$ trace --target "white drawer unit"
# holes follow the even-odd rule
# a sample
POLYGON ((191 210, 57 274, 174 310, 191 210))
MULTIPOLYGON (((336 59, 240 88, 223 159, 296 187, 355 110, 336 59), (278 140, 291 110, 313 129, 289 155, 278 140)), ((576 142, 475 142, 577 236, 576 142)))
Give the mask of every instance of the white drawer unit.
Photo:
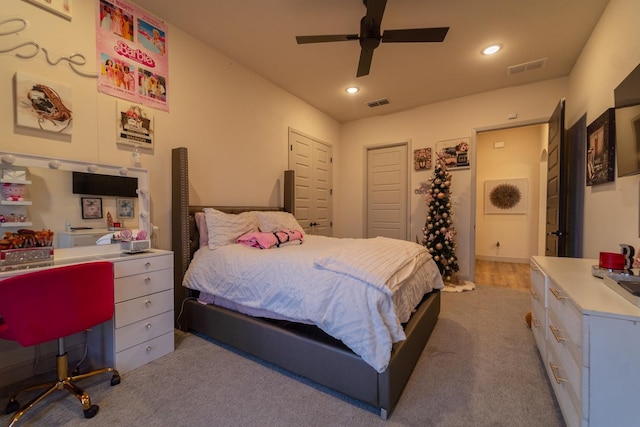
POLYGON ((546 361, 546 349, 547 326, 547 304, 546 297, 547 277, 535 262, 531 261, 530 265, 531 297, 531 328, 535 339, 538 346, 541 350, 541 355, 543 355, 543 361, 546 361))
POLYGON ((539 291, 541 284, 545 285, 546 316, 547 327, 545 341, 539 341, 540 332, 532 328, 553 389, 562 412, 567 426, 636 426, 640 425, 640 344, 640 309, 606 286, 602 280, 591 275, 591 267, 598 264, 597 260, 571 258, 543 257, 533 257, 531 277, 532 293, 532 313, 539 309, 540 299, 534 297, 539 291))
POLYGON ((168 251, 154 251, 114 260, 115 296, 114 318, 89 334, 89 356, 98 365, 113 366, 122 374, 132 370, 171 352, 174 350, 173 264, 173 254, 168 251))

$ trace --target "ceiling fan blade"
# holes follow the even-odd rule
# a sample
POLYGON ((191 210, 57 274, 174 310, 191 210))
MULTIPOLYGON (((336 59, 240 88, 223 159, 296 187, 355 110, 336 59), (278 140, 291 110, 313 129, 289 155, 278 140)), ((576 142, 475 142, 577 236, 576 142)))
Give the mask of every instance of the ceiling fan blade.
POLYGON ((379 27, 382 20, 387 1, 388 0, 364 0, 365 5, 367 9, 366 17, 365 17, 368 22, 375 22, 379 27))
POLYGON ((381 42, 390 43, 421 42, 442 42, 447 34, 449 27, 440 27, 438 28, 405 29, 397 30, 385 30, 382 36, 381 42))
POLYGON ((300 36, 296 36, 296 40, 298 44, 314 43, 331 42, 347 41, 354 40, 358 40, 359 37, 358 34, 347 34, 345 35, 318 35, 300 36))
POLYGON ((360 76, 368 75, 370 70, 374 49, 370 49, 362 48, 359 61, 357 73, 357 77, 362 77, 360 76))

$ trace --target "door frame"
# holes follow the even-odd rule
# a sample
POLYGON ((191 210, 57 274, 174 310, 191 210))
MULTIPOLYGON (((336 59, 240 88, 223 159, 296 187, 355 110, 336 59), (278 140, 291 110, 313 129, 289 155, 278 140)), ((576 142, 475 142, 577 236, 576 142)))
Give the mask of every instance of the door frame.
POLYGON ((483 127, 473 128, 471 138, 471 155, 470 162, 472 170, 471 176, 470 203, 470 210, 473 214, 470 214, 470 230, 472 230, 469 242, 470 246, 469 253, 470 257, 469 274, 470 278, 475 282, 475 265, 476 243, 476 221, 477 185, 477 134, 481 132, 496 131, 529 126, 532 125, 539 125, 548 123, 549 117, 523 121, 511 124, 502 124, 483 127))
MULTIPOLYGON (((407 150, 407 165, 412 165, 412 159, 411 140, 401 141, 403 142, 367 145, 363 146, 363 211, 362 236, 367 236, 368 226, 368 155, 369 151, 379 149, 404 146, 407 150)), ((409 240, 411 231, 411 198, 408 194, 405 202, 406 214, 405 240, 409 240)), ((407 189, 409 190, 411 183, 411 167, 407 167, 406 177, 407 189)))

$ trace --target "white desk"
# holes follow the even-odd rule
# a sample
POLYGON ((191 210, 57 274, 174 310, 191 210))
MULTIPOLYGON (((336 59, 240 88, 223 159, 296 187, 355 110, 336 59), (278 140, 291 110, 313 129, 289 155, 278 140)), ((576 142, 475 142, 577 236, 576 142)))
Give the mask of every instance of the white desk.
POLYGON ((124 254, 119 251, 119 244, 54 250, 54 261, 13 266, 1 266, 6 271, 0 271, 0 279, 41 269, 73 264, 97 261, 109 261, 114 263, 114 289, 115 299, 114 318, 95 328, 88 334, 89 346, 89 359, 97 366, 113 366, 122 374, 174 351, 173 263, 173 252, 153 249, 146 252, 134 254, 124 254))

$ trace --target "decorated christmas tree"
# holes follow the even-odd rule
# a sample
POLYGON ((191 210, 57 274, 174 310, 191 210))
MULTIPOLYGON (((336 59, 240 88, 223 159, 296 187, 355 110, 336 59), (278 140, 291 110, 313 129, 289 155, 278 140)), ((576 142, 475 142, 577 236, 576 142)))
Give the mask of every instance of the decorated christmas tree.
POLYGON ((422 243, 430 252, 439 269, 445 283, 456 284, 455 275, 459 270, 455 249, 455 231, 453 223, 453 215, 451 199, 451 175, 447 170, 443 159, 439 158, 436 164, 433 176, 430 180, 430 188, 426 194, 427 213, 425 226, 423 230, 424 237, 422 243))

